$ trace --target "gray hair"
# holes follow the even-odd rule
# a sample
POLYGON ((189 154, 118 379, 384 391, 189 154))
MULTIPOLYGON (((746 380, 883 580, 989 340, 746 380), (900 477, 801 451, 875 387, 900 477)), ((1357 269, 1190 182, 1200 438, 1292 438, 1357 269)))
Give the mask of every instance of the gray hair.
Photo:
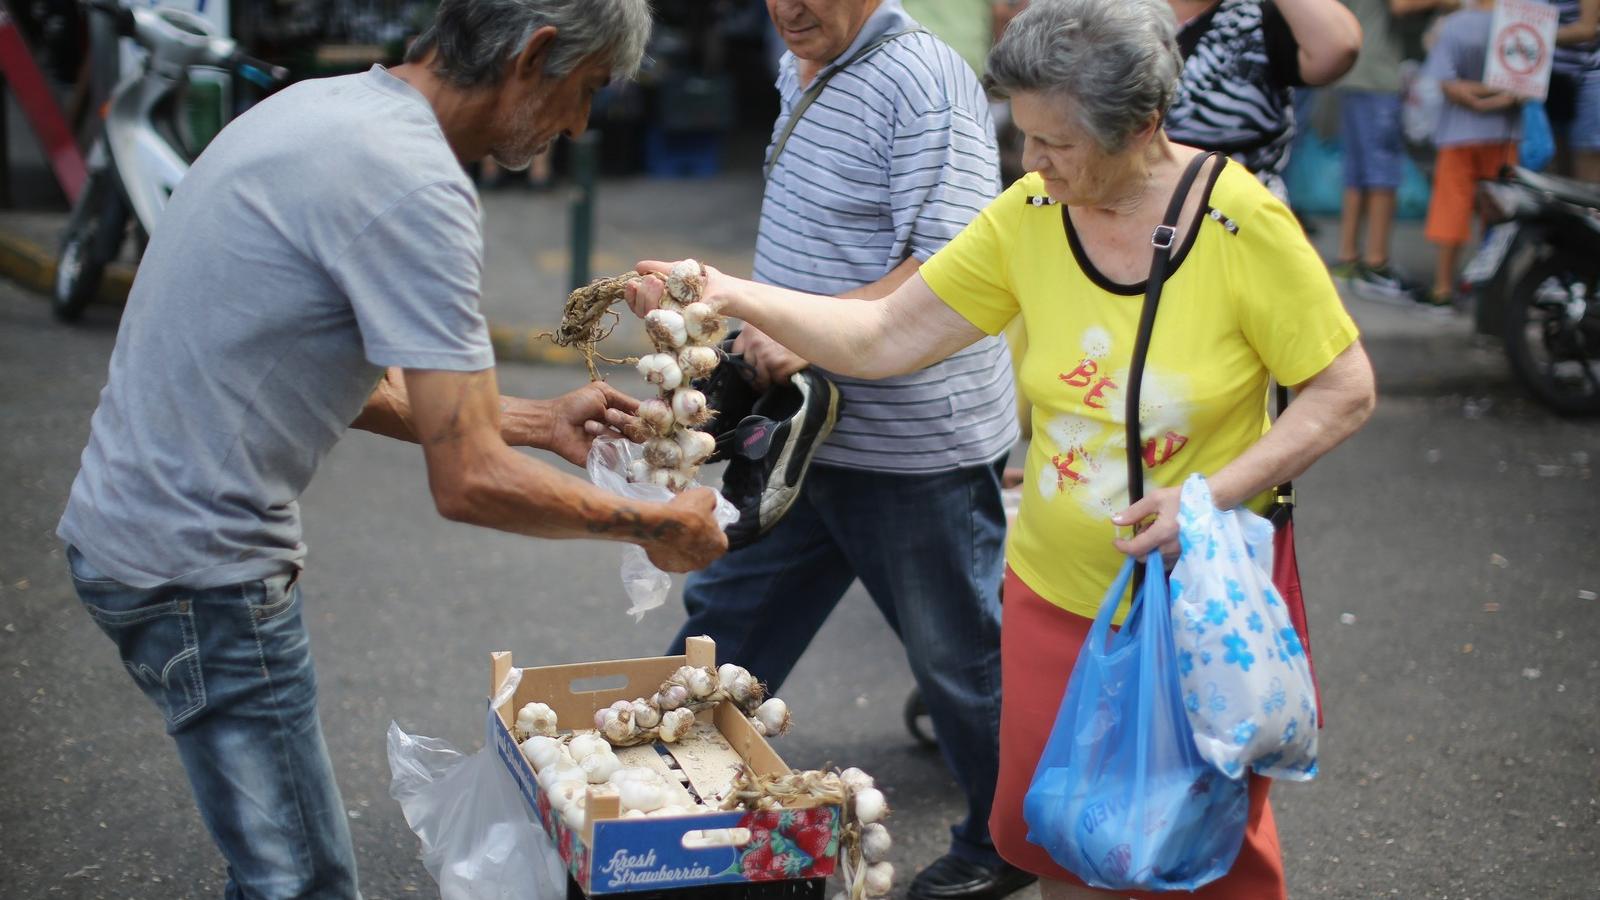
POLYGON ((434 71, 459 88, 491 87, 499 83, 509 62, 522 52, 535 31, 553 25, 558 32, 545 72, 555 78, 565 77, 583 61, 598 55, 610 62, 614 78, 631 79, 641 64, 651 25, 650 0, 441 0, 432 25, 418 37, 406 54, 406 62, 419 62, 437 50, 434 71))
POLYGON ((984 87, 1001 100, 1020 92, 1038 92, 1061 98, 1070 103, 1080 122, 1106 153, 1118 153, 1153 118, 1163 120, 1176 94, 1183 64, 1175 40, 1176 22, 1166 0, 1036 0, 1012 21, 988 57, 984 87))

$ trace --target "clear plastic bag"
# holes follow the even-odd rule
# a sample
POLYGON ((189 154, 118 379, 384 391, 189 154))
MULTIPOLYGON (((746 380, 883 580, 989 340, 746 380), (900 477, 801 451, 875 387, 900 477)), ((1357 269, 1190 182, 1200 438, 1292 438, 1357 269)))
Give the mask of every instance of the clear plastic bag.
POLYGON ((1270 778, 1307 781, 1316 775, 1319 708, 1308 658, 1282 596, 1272 579, 1273 527, 1267 520, 1245 509, 1218 510, 1205 479, 1195 473, 1182 486, 1179 518, 1181 555, 1169 578, 1175 646, 1188 719, 1200 754, 1229 777, 1241 777, 1248 767, 1270 778))
POLYGON ((468 757, 440 739, 407 734, 391 721, 387 737, 392 796, 399 802, 409 825, 421 840, 424 865, 439 883, 441 900, 565 900, 568 878, 559 856, 544 830, 530 818, 515 782, 489 747, 468 757))
MULTIPOLYGON (((642 459, 643 445, 613 437, 600 437, 593 442, 587 460, 587 471, 592 482, 603 489, 630 499, 649 502, 668 502, 674 495, 667 488, 657 485, 633 483, 628 480, 629 468, 635 460, 642 459)), ((621 571, 624 589, 632 603, 627 611, 640 621, 645 612, 663 605, 671 587, 671 576, 651 563, 644 549, 635 543, 624 548, 621 571)), ((725 530, 740 517, 737 508, 719 493, 714 516, 719 526, 725 530)))
POLYGON ((1192 890, 1228 873, 1241 846, 1248 817, 1248 784, 1225 777, 1199 755, 1181 703, 1161 556, 1152 552, 1146 564, 1144 582, 1120 631, 1111 633, 1111 619, 1130 582, 1136 563, 1129 559, 1108 592, 1077 660, 1050 736, 1023 802, 1029 841, 1043 847, 1055 861, 1092 886, 1110 890, 1192 890))

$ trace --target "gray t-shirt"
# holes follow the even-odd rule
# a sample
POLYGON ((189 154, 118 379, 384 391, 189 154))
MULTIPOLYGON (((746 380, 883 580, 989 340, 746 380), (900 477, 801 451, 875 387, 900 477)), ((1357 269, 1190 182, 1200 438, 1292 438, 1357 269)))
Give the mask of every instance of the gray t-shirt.
POLYGON ((121 323, 109 374, 58 535, 109 577, 141 589, 171 584, 199 589, 253 580, 299 568, 305 556, 297 500, 321 461, 362 408, 386 366, 467 371, 489 369, 495 360, 479 305, 482 245, 477 197, 423 96, 379 66, 364 74, 303 82, 269 98, 222 131, 175 191, 144 256, 121 323))
MULTIPOLYGON (((1491 27, 1492 11, 1479 9, 1464 9, 1451 14, 1441 22, 1436 40, 1427 57, 1423 74, 1440 82, 1456 81, 1481 82, 1485 72, 1491 27)), ((1440 148, 1463 145, 1515 142, 1520 136, 1522 113, 1518 105, 1499 112, 1479 112, 1445 100, 1435 132, 1435 145, 1440 148)))

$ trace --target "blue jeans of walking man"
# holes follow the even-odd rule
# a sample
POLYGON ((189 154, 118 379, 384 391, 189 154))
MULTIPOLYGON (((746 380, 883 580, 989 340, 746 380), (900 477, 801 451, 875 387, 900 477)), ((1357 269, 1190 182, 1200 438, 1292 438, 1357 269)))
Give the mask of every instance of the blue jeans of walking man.
POLYGON ((317 689, 298 585, 289 574, 232 586, 202 590, 178 588, 138 589, 104 577, 69 546, 68 559, 75 588, 89 615, 117 646, 125 669, 163 714, 191 784, 203 820, 228 863, 227 898, 358 898, 359 894, 348 823, 317 715, 317 689))
POLYGON ((719 659, 743 665, 776 692, 850 585, 859 578, 903 645, 913 674, 925 700, 948 767, 967 800, 967 816, 952 829, 951 852, 983 865, 998 864, 987 827, 997 771, 1000 690, 999 625, 1005 522, 999 487, 999 465, 978 466, 925 475, 901 475, 816 465, 807 473, 801 496, 774 529, 758 543, 732 553, 688 579, 684 597, 689 616, 674 646, 679 653, 687 636, 706 634, 716 640, 719 659))

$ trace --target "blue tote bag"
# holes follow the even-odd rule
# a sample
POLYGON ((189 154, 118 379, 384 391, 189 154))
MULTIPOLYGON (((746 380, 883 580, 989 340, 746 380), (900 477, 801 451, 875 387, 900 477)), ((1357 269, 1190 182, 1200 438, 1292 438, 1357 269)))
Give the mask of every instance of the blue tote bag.
POLYGON ((1095 888, 1119 890, 1192 890, 1227 874, 1240 850, 1248 816, 1248 784, 1225 776, 1199 756, 1181 696, 1165 577, 1160 553, 1149 554, 1143 581, 1121 630, 1111 633, 1111 621, 1135 571, 1135 561, 1128 559, 1104 600, 1075 666, 1052 731, 1023 803, 1030 841, 1044 848, 1056 862, 1095 888))

